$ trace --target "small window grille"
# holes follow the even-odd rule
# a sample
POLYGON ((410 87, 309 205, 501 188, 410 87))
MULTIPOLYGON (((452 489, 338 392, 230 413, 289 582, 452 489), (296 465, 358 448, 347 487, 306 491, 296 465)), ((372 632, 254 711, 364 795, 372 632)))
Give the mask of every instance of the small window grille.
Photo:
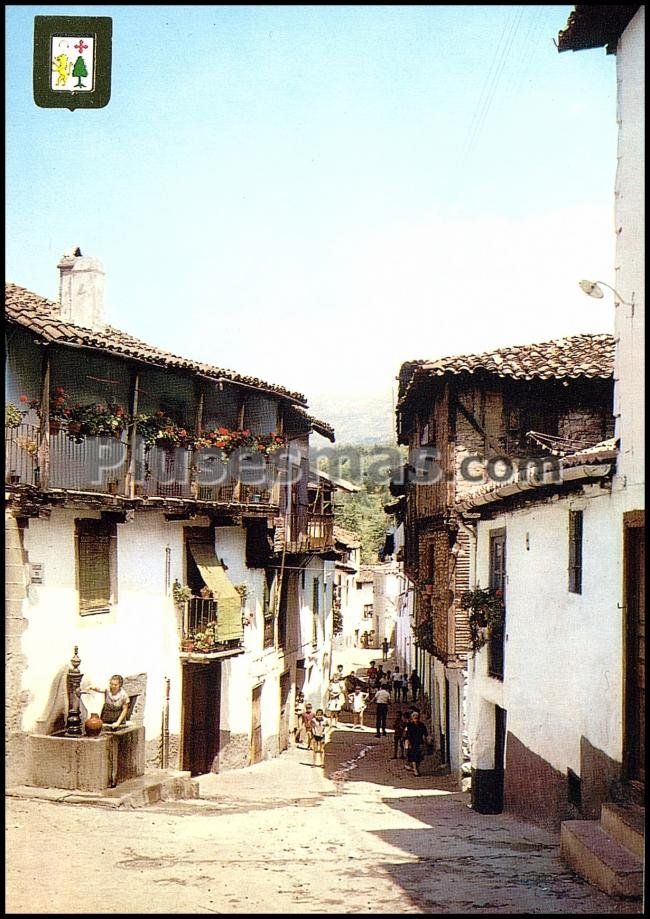
POLYGON ((569 511, 569 591, 578 594, 582 593, 582 548, 583 526, 583 511, 569 511))

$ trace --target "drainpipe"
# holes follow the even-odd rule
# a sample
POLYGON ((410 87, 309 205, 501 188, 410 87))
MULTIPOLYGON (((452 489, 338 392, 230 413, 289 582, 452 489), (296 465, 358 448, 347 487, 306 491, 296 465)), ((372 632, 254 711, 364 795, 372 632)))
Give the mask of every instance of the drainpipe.
POLYGON ((165 686, 162 719, 161 744, 161 768, 166 770, 169 766, 169 710, 170 688, 170 679, 165 676, 164 681, 165 686))

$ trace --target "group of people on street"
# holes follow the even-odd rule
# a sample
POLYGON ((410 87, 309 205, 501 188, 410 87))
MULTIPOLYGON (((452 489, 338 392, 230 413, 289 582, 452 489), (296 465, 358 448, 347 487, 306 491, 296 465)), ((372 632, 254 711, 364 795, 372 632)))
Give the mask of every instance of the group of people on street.
MULTIPOLYGON (((312 750, 314 765, 323 765, 325 745, 329 739, 331 732, 339 723, 340 712, 346 707, 352 712, 353 727, 361 730, 364 726, 364 714, 370 697, 376 706, 375 736, 387 736, 388 711, 391 700, 406 702, 410 684, 413 703, 418 700, 421 686, 418 674, 414 669, 409 677, 400 673, 399 669, 383 671, 383 665, 375 666, 375 662, 371 661, 366 682, 357 676, 353 670, 346 677, 343 672, 343 665, 339 665, 330 680, 326 694, 325 707, 314 710, 312 703, 305 703, 303 692, 297 691, 295 712, 296 716, 295 741, 298 746, 303 741, 306 748, 312 750)), ((415 775, 419 775, 419 765, 423 759, 428 729, 420 719, 419 709, 412 703, 406 714, 398 710, 394 723, 394 758, 406 756, 407 766, 415 775)))
POLYGON ((426 726, 421 720, 419 709, 413 705, 405 713, 400 710, 396 712, 393 728, 394 732, 394 748, 393 759, 406 758, 407 762, 406 768, 416 776, 420 775, 419 767, 425 755, 428 733, 426 726))
POLYGON ((384 672, 382 663, 377 666, 372 660, 368 672, 368 682, 370 689, 377 690, 383 687, 391 694, 393 701, 407 702, 410 687, 412 702, 417 701, 421 690, 421 682, 417 672, 414 668, 409 676, 406 672, 401 673, 398 666, 394 671, 388 670, 384 672))

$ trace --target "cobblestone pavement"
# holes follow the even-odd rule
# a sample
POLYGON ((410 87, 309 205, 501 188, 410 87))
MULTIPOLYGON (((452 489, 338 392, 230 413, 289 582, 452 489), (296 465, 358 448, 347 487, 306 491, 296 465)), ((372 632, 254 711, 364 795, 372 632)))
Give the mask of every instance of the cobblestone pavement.
POLYGON ((325 767, 313 766, 311 752, 293 746, 279 757, 241 770, 200 777, 201 799, 158 804, 137 810, 114 810, 20 798, 6 799, 6 913, 21 913, 341 913, 529 913, 612 914, 641 912, 641 904, 609 898, 573 875, 559 860, 559 837, 505 815, 481 816, 468 808, 468 795, 457 791, 448 777, 435 774, 429 758, 419 779, 407 773, 402 760, 392 760, 392 737, 376 738, 373 729, 357 730, 342 724, 327 746, 325 767))

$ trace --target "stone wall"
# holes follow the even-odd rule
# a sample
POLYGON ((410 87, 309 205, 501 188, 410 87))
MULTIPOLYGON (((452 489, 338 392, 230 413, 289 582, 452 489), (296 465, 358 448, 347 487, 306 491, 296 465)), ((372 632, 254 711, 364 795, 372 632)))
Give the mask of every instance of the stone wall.
POLYGON ((5 721, 6 785, 22 784, 26 777, 25 748, 25 735, 23 731, 23 715, 29 699, 29 693, 23 689, 23 675, 28 663, 22 649, 21 637, 27 625, 23 612, 23 605, 27 595, 27 579, 26 556, 23 549, 22 532, 14 515, 10 512, 5 513, 5 721))

